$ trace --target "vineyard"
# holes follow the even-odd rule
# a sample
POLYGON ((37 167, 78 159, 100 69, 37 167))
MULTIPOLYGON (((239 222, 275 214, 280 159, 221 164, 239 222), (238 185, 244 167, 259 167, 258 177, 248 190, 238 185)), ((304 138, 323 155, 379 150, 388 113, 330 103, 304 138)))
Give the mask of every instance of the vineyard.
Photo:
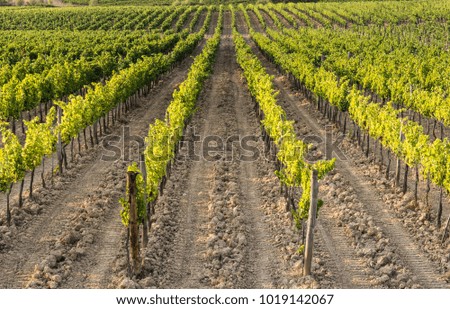
POLYGON ((450 80, 449 31, 450 1, 387 1, 295 3, 225 1, 105 0, 93 1, 60 1, 57 6, 0 7, 0 288, 427 288, 450 288, 450 80))

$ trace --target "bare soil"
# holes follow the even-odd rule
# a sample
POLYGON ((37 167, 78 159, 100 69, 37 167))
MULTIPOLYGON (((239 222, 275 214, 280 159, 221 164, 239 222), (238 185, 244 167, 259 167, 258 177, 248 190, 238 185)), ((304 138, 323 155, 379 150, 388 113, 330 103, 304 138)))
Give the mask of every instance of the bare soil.
MULTIPOLYGON (((101 146, 90 149, 61 176, 55 177, 54 182, 48 189, 40 188, 35 191, 33 200, 25 199, 24 209, 18 209, 17 200, 13 198, 13 227, 0 226, 0 269, 1 277, 0 286, 6 288, 37 287, 92 288, 103 288, 108 286, 112 275, 111 264, 119 253, 118 248, 121 244, 124 229, 120 221, 118 199, 124 194, 126 165, 132 160, 137 161, 139 150, 135 142, 129 149, 129 159, 124 162, 124 154, 114 161, 106 160, 102 156, 112 154, 101 146)), ((188 56, 181 64, 161 78, 158 84, 147 97, 139 100, 138 107, 120 121, 112 130, 109 136, 122 136, 126 127, 130 135, 145 138, 149 124, 157 118, 164 118, 166 109, 172 98, 172 93, 186 76, 187 70, 194 59, 188 56)), ((193 56, 199 54, 204 45, 204 41, 195 49, 193 56)))
MULTIPOLYGON (((441 232, 427 216, 429 210, 422 201, 414 205, 411 194, 401 194, 384 176, 373 159, 365 157, 348 137, 332 149, 345 155, 337 158, 335 170, 320 182, 320 196, 325 203, 319 214, 314 244, 313 276, 302 276, 303 258, 298 252, 301 236, 285 207, 286 201, 281 194, 273 157, 265 151, 255 105, 237 62, 231 34, 231 14, 227 11, 224 15, 224 29, 211 76, 206 81, 197 103, 197 110, 190 120, 181 148, 175 160, 163 194, 157 201, 148 243, 142 254, 143 266, 142 276, 128 277, 125 245, 126 233, 119 216, 120 206, 118 200, 125 192, 125 171, 130 160, 138 160, 139 146, 134 142, 129 148, 129 161, 119 157, 107 162, 103 156, 109 153, 100 146, 89 149, 46 189, 37 189, 33 200, 25 199, 24 209, 18 209, 17 200, 13 199, 13 227, 0 226, 0 288, 340 288, 449 288, 450 243, 440 244, 441 232), (241 147, 244 140, 252 149, 241 147)), ((273 75, 279 103, 293 122, 298 136, 310 140, 312 136, 325 140, 326 126, 330 126, 335 136, 339 133, 271 62, 267 60, 250 39, 242 12, 237 11, 237 26, 269 73, 273 75)), ((119 124, 109 130, 110 135, 122 135, 125 127, 132 136, 146 137, 149 125, 157 118, 163 119, 173 92, 186 76, 194 57, 188 57, 160 80, 147 96, 139 99, 136 108, 121 119, 119 124)), ((200 54, 207 38, 213 34, 219 14, 215 11, 206 37, 193 52, 193 56, 200 54)), ((310 154, 313 159, 324 159, 324 143, 316 143, 310 154)), ((263 31, 254 13, 248 12, 257 31, 263 31)), ((201 25, 207 12, 203 12, 196 27, 201 25)), ((430 199, 436 203, 435 191, 430 199)), ((446 206, 444 216, 450 212, 446 206)))
MULTIPOLYGON (((124 277, 124 257, 117 261, 118 276, 114 281, 122 287, 186 288, 268 288, 309 287, 316 286, 310 278, 302 278, 300 257, 296 254, 299 238, 298 232, 292 226, 289 214, 284 214, 284 203, 277 193, 278 189, 273 163, 261 156, 247 162, 241 159, 245 154, 241 148, 226 142, 223 149, 210 156, 202 156, 194 160, 186 160, 185 157, 189 151, 187 145, 181 149, 165 192, 156 205, 156 216, 148 246, 144 265, 145 277, 132 282, 124 277)), ((198 110, 191 121, 186 137, 187 143, 194 140, 194 132, 201 142, 211 135, 225 142, 231 138, 256 137, 255 143, 258 149, 263 149, 259 124, 253 109, 253 103, 236 62, 230 27, 231 16, 227 12, 224 17, 224 29, 212 75, 205 85, 198 103, 198 110)), ((202 154, 202 144, 195 143, 194 153, 202 154)))
MULTIPOLYGON (((360 151, 349 140, 345 140, 339 150, 343 151, 344 158, 337 157, 336 170, 324 180, 321 190, 326 202, 319 218, 319 231, 330 252, 335 252, 343 278, 339 281, 346 282, 346 287, 385 287, 398 288, 411 287, 440 288, 449 287, 448 280, 449 252, 448 244, 440 244, 440 235, 432 225, 425 217, 426 208, 422 200, 416 208, 411 206, 412 198, 411 193, 404 195, 391 188, 391 184, 378 172, 378 166, 365 159, 360 151), (412 227, 407 229, 403 226, 412 221, 420 227, 421 232, 419 237, 412 227), (393 204, 402 209, 409 208, 410 212, 395 210, 393 204), (367 274, 369 279, 361 280, 362 274, 367 274), (423 246, 423 237, 425 237, 427 246, 423 246), (359 271, 356 266, 363 266, 359 271)), ((292 87, 291 83, 252 45, 255 53, 265 65, 269 73, 275 76, 274 83, 279 93, 279 103, 286 111, 289 119, 295 120, 299 136, 306 137, 316 136, 325 141, 325 126, 330 125, 306 98, 292 87)), ((325 150, 323 142, 318 149, 318 155, 324 154, 325 150)), ((338 136, 338 131, 334 129, 333 135, 338 136)), ((336 155, 338 149, 333 149, 336 155)))

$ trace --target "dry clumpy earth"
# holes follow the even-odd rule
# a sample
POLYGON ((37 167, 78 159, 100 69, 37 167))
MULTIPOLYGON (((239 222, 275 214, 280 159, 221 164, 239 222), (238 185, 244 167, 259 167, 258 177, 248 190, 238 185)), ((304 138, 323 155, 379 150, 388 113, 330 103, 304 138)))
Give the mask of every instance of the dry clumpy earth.
MULTIPOLYGON (((320 211, 315 232, 312 276, 302 276, 303 258, 298 252, 301 236, 285 209, 286 202, 280 191, 279 182, 274 173, 275 166, 270 154, 266 153, 254 104, 236 59, 231 33, 231 15, 227 11, 224 16, 224 30, 211 77, 206 82, 197 103, 198 108, 191 120, 162 196, 157 200, 147 247, 142 250, 142 275, 135 277, 127 276, 126 233, 119 216, 120 207, 118 200, 125 192, 125 174, 128 163, 122 159, 104 160, 105 149, 100 146, 90 148, 77 155, 63 176, 47 177, 47 188, 43 188, 38 176, 33 199, 26 198, 22 208, 17 208, 17 187, 12 194, 13 225, 8 228, 4 219, 4 208, 0 209, 0 288, 450 288, 450 241, 441 243, 442 230, 434 224, 435 207, 427 207, 422 195, 417 205, 411 193, 403 194, 396 189, 373 157, 366 158, 359 148, 347 137, 338 146, 345 157, 338 157, 335 170, 320 182, 320 197, 326 202, 320 211), (221 150, 203 157, 201 140, 207 136, 214 136, 223 141, 233 137, 221 150), (253 136, 251 144, 261 153, 252 160, 247 160, 250 153, 238 145, 239 138, 253 136), (191 157, 192 149, 198 158, 191 157)), ((312 135, 325 137, 325 125, 331 125, 276 67, 261 54, 249 37, 242 13, 237 11, 237 26, 269 73, 273 75, 279 103, 294 122, 298 136, 305 138, 312 135)), ((106 133, 120 135, 125 125, 132 135, 144 137, 155 118, 163 118, 173 92, 186 76, 193 57, 187 57, 160 80, 147 96, 139 98, 137 106, 106 133)), ((323 158, 324 146, 317 143, 310 154, 313 158, 323 158)), ((130 160, 137 160, 140 147, 134 142, 129 149, 130 160)), ((437 196, 434 187, 429 204, 436 205, 437 196)), ((192 54, 198 55, 204 45, 204 39, 192 54)), ((214 28, 218 16, 215 12, 210 29, 214 28)), ((444 209, 444 218, 450 214, 447 203, 444 209)), ((258 23, 254 14, 250 14, 254 24, 258 23)), ((0 204, 5 206, 5 199, 1 196, 0 204)), ((45 165, 51 166, 51 158, 45 165)))

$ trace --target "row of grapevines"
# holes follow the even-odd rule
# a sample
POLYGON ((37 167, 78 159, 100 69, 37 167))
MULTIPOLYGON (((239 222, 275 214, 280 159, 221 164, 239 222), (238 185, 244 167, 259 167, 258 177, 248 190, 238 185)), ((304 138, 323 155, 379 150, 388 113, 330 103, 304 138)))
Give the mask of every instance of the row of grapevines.
MULTIPOLYGON (((28 74, 38 74, 57 64, 76 61, 82 58, 86 61, 90 62, 106 55, 112 57, 111 62, 120 62, 124 65, 134 60, 141 54, 149 54, 165 45, 166 38, 176 38, 177 35, 150 34, 142 31, 131 32, 115 31, 85 31, 81 32, 59 31, 14 31, 3 31, 0 40, 0 62, 1 66, 0 77, 0 87, 13 77, 21 80, 28 74)), ((100 65, 98 69, 105 69, 100 65)))
POLYGON ((145 30, 152 29, 155 17, 163 14, 166 16, 174 11, 172 7, 122 7, 118 8, 104 7, 70 8, 30 8, 18 10, 14 10, 11 8, 0 8, 0 30, 109 30, 113 29, 126 30, 145 30), (157 15, 153 14, 156 10, 157 15))
POLYGON ((276 13, 276 10, 274 9, 275 5, 271 4, 267 4, 269 5, 258 5, 258 10, 264 11, 269 17, 273 22, 275 26, 281 29, 285 27, 283 25, 281 22, 276 13))
POLYGON ((267 26, 264 18, 256 5, 250 4, 247 7, 248 9, 253 11, 253 12, 256 16, 258 20, 263 28, 267 28, 265 27, 267 26))
POLYGON ((397 36, 386 32, 380 33, 375 30, 367 31, 361 34, 351 31, 337 31, 322 29, 303 29, 295 30, 285 29, 280 25, 285 35, 267 28, 269 35, 281 44, 285 46, 288 52, 301 54, 310 59, 314 66, 323 66, 326 70, 335 72, 340 78, 346 79, 376 93, 385 101, 392 100, 398 104, 411 109, 425 116, 436 120, 447 126, 450 126, 450 100, 446 95, 450 86, 449 81, 445 77, 450 59, 445 52, 435 48, 407 42, 403 39, 397 42, 397 36))
POLYGON ((295 16, 300 20, 301 24, 307 26, 312 27, 315 25, 314 24, 308 16, 302 12, 297 9, 294 3, 288 3, 285 8, 289 15, 290 14, 291 14, 295 16))
POLYGON ((146 40, 139 40, 136 45, 130 44, 129 49, 125 58, 121 58, 120 54, 113 55, 124 48, 117 46, 117 51, 110 54, 105 52, 95 57, 90 61, 83 57, 74 61, 69 61, 61 59, 61 62, 51 63, 46 63, 40 67, 41 72, 33 73, 25 73, 21 72, 20 67, 26 67, 27 62, 21 62, 13 67, 11 71, 3 69, 1 73, 5 74, 3 79, 8 81, 1 87, 0 94, 0 119, 5 120, 17 119, 21 118, 22 111, 28 111, 33 109, 38 106, 42 102, 61 98, 77 91, 92 82, 101 80, 108 76, 115 70, 125 68, 145 55, 151 55, 158 52, 164 52, 170 49, 182 38, 187 35, 187 30, 181 34, 170 35, 157 38, 150 42, 146 40))
POLYGON ((330 26, 336 25, 336 24, 341 27, 347 27, 349 23, 347 19, 338 14, 330 8, 328 7, 323 7, 317 12, 322 15, 327 19, 329 20, 328 24, 330 24, 330 26))
POLYGON ((320 13, 313 9, 313 7, 309 5, 304 5, 306 6, 297 6, 298 10, 302 13, 303 13, 307 16, 312 20, 324 27, 328 27, 327 28, 332 26, 332 24, 329 19, 328 19, 320 13))
MULTIPOLYGON (((137 173, 137 190, 139 197, 145 192, 145 197, 137 199, 138 214, 145 214, 138 217, 139 224, 144 224, 147 203, 153 202, 157 199, 160 186, 161 183, 166 176, 168 166, 175 156, 175 148, 181 139, 187 120, 194 112, 197 99, 205 80, 210 74, 211 69, 220 40, 222 30, 223 12, 222 6, 220 9, 218 22, 213 36, 207 41, 206 45, 200 54, 195 59, 189 70, 187 77, 173 94, 173 99, 169 105, 166 112, 166 116, 164 120, 157 119, 154 123, 150 125, 144 152, 145 164, 147 177, 144 182, 142 176, 135 163, 130 166, 128 170, 137 173)), ((129 207, 128 200, 123 198, 119 200, 123 207, 121 213, 122 223, 127 227, 129 222, 129 207)))
POLYGON ((95 123, 110 110, 134 94, 139 89, 148 84, 170 68, 175 63, 181 59, 194 48, 204 35, 207 30, 211 14, 211 8, 208 12, 208 16, 201 30, 197 33, 191 34, 184 40, 179 40, 172 52, 166 55, 161 54, 157 54, 151 57, 144 57, 139 61, 114 75, 105 83, 98 83, 89 88, 84 96, 71 96, 67 103, 60 101, 56 103, 62 108, 63 114, 59 128, 63 142, 68 143, 79 134, 82 129, 95 123))
POLYGON ((192 7, 188 7, 180 16, 175 25, 176 32, 177 31, 181 31, 186 21, 190 16, 192 12, 193 10, 194 12, 194 7, 190 6, 192 7))
POLYGON ((195 109, 195 104, 205 79, 209 76, 212 65, 219 43, 222 29, 223 13, 222 7, 220 7, 219 19, 213 37, 208 40, 206 45, 201 54, 195 58, 194 62, 189 70, 187 78, 183 81, 173 95, 173 99, 166 111, 166 118, 163 120, 156 120, 155 123, 150 125, 148 135, 146 139, 145 160, 147 172, 147 190, 149 202, 155 200, 158 194, 158 189, 162 179, 166 176, 166 167, 173 158, 175 148, 182 136, 187 119, 191 116, 195 109))
POLYGON ((190 32, 194 32, 194 29, 199 19, 201 14, 205 8, 205 6, 199 6, 196 11, 193 17, 190 22, 189 27, 190 32))
POLYGON ((289 188, 296 187, 302 187, 302 195, 295 216, 298 224, 303 220, 307 218, 310 204, 311 176, 313 168, 318 171, 319 178, 323 177, 334 168, 335 159, 328 161, 320 161, 313 164, 307 162, 304 157, 308 150, 308 145, 296 137, 293 121, 287 120, 285 111, 277 103, 276 94, 272 82, 273 77, 267 74, 263 66, 256 56, 252 53, 251 49, 245 41, 243 37, 237 32, 234 22, 234 12, 233 15, 233 36, 237 57, 237 61, 242 69, 248 85, 251 94, 258 104, 265 118, 261 122, 265 130, 278 149, 277 158, 282 166, 276 173, 282 183, 289 188))
POLYGON ((419 23, 424 20, 428 19, 439 20, 446 20, 450 10, 450 1, 446 0, 440 1, 395 1, 389 2, 385 1, 375 2, 374 3, 366 2, 330 3, 296 3, 295 7, 314 18, 325 26, 330 27, 333 22, 340 26, 344 25, 343 16, 346 21, 361 25, 374 24, 383 25, 387 24, 414 23, 419 23))
POLYGON ((401 111, 394 109, 391 104, 381 105, 374 103, 369 103, 369 98, 365 96, 355 87, 348 87, 348 81, 343 81, 332 72, 327 71, 322 67, 316 68, 311 64, 311 60, 304 55, 287 52, 280 43, 273 41, 262 34, 251 31, 251 36, 260 48, 267 54, 286 72, 290 73, 307 89, 330 104, 337 107, 342 111, 348 110, 350 116, 356 124, 393 153, 404 161, 410 168, 421 168, 424 177, 429 177, 437 185, 450 192, 450 146, 447 139, 442 140, 438 139, 431 143, 428 135, 423 133, 423 128, 415 122, 397 116, 401 111))
POLYGON ((326 54, 324 61, 317 61, 319 65, 337 73, 341 77, 348 79, 375 93, 385 101, 391 100, 398 104, 438 121, 450 127, 450 100, 446 94, 450 89, 449 81, 445 77, 448 71, 450 59, 445 51, 434 48, 422 48, 415 44, 414 49, 409 49, 410 45, 403 41, 404 47, 390 45, 386 35, 376 35, 372 32, 370 38, 365 37, 361 39, 351 33, 326 31, 318 33, 314 30, 297 31, 285 30, 293 40, 289 40, 279 35, 278 36, 289 48, 299 53, 310 54, 315 53, 317 58, 326 54), (341 48, 344 41, 346 48, 341 48), (390 51, 395 47, 395 52, 390 51))
MULTIPOLYGON (((142 30, 150 30, 155 24, 155 20, 160 16, 162 12, 162 8, 155 8, 154 10, 146 12, 146 14, 142 14, 141 12, 129 12, 128 18, 123 18, 114 23, 109 30, 133 30, 135 31, 139 29, 142 30)), ((98 27, 97 23, 92 23, 94 24, 89 25, 89 29, 95 29, 98 27)))
POLYGON ((422 173, 425 178, 430 177, 431 181, 438 186, 443 188, 450 194, 450 143, 446 137, 444 140, 437 139, 433 142, 430 142, 430 137, 424 133, 424 128, 415 122, 398 116, 400 111, 393 108, 391 104, 381 106, 376 103, 371 103, 369 98, 355 88, 348 94, 349 106, 349 114, 357 125, 368 133, 374 139, 379 140, 384 147, 391 150, 397 157, 402 159, 410 168, 421 168, 422 173))
POLYGON ((207 31, 211 17, 211 7, 204 24, 200 32, 187 36, 184 40, 179 41, 170 54, 166 55, 158 54, 152 57, 146 57, 126 69, 120 71, 104 84, 97 84, 89 88, 85 97, 80 96, 72 97, 68 103, 62 102, 56 103, 61 107, 63 114, 59 123, 55 125, 55 108, 51 109, 45 123, 40 124, 37 119, 25 123, 28 127, 25 144, 21 145, 16 135, 6 128, 4 122, 1 129, 3 146, 0 150, 0 191, 7 193, 7 214, 8 224, 10 219, 9 202, 9 195, 13 184, 23 179, 26 171, 33 171, 36 166, 37 162, 41 162, 44 156, 54 152, 58 134, 62 136, 64 142, 78 134, 77 130, 81 130, 83 125, 87 126, 107 112, 107 108, 112 108, 135 93, 140 88, 156 78, 158 73, 162 73, 192 50, 207 31))
POLYGON ((289 13, 290 12, 286 9, 289 7, 288 4, 284 5, 280 4, 271 4, 270 7, 272 9, 279 14, 289 22, 294 28, 298 28, 300 25, 298 21, 294 18, 293 14, 289 13))
MULTIPOLYGON (((7 193, 7 223, 10 224, 11 216, 9 201, 9 197, 13 184, 23 179, 26 171, 31 171, 33 176, 35 168, 41 164, 45 156, 52 154, 55 148, 56 137, 54 124, 56 113, 53 107, 48 115, 45 123, 40 123, 37 118, 30 121, 24 121, 27 128, 27 133, 23 147, 16 136, 6 127, 6 123, 0 124, 0 131, 2 134, 2 142, 3 146, 0 150, 0 191, 7 193)), ((30 196, 32 191, 32 180, 30 183, 30 196)))
POLYGON ((173 22, 183 11, 187 11, 186 8, 187 7, 180 6, 170 11, 172 12, 170 14, 170 15, 166 17, 165 18, 160 26, 160 30, 163 31, 165 31, 170 28, 173 22))

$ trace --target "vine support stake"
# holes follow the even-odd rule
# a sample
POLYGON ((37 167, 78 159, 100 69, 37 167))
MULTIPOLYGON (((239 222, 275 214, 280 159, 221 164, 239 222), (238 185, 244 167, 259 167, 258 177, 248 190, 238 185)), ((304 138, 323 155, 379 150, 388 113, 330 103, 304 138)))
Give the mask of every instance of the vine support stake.
POLYGON ((325 144, 326 160, 331 160, 332 158, 333 148, 333 134, 332 127, 331 125, 327 125, 326 128, 326 139, 325 144))
POLYGON ((311 179, 311 192, 310 205, 308 217, 307 229, 305 251, 304 273, 305 277, 311 275, 311 268, 313 252, 313 247, 314 229, 316 221, 317 208, 318 200, 318 174, 317 170, 313 169, 311 179))
MULTIPOLYGON (((58 131, 57 150, 57 156, 58 160, 59 172, 61 175, 63 172, 63 153, 62 140, 61 133, 62 132, 58 131)), ((62 110, 58 105, 57 110, 57 121, 58 125, 61 124, 62 112, 62 110)))
MULTIPOLYGON (((400 180, 401 166, 401 162, 399 154, 397 157, 396 167, 395 182, 395 186, 399 187, 400 185, 400 180)), ((399 134, 401 143, 402 141, 403 143, 404 137, 402 133, 402 129, 400 129, 400 133, 399 134)), ((405 165, 405 170, 406 168, 406 163, 405 165)))
POLYGON ((140 158, 140 168, 143 179, 145 189, 144 192, 144 201, 146 212, 144 216, 143 228, 142 243, 142 248, 146 248, 147 247, 148 239, 148 233, 149 229, 148 224, 149 219, 148 216, 148 211, 149 213, 147 202, 147 176, 145 162, 145 155, 141 153, 140 158))
POLYGON ((136 181, 137 173, 131 171, 127 173, 127 181, 129 192, 128 200, 130 209, 129 210, 129 225, 130 245, 131 257, 132 271, 133 275, 137 275, 140 272, 139 241, 138 216, 137 211, 137 201, 136 197, 137 193, 137 188, 136 181))
POLYGON ((448 236, 448 232, 450 224, 450 215, 447 220, 446 225, 444 229, 443 235, 441 240, 441 244, 442 242, 443 244, 448 236))

